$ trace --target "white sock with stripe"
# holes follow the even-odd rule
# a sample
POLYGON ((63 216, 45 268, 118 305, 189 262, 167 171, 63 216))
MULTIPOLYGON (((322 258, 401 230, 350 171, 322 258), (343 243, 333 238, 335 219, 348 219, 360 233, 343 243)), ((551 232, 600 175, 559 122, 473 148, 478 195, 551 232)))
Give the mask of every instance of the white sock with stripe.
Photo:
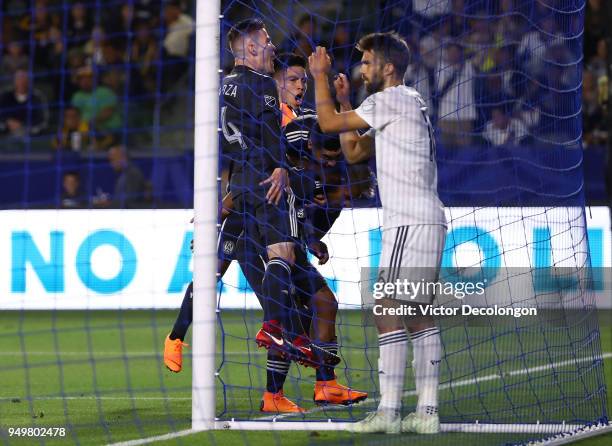
POLYGON ((399 330, 379 335, 379 355, 378 366, 379 370, 380 400, 378 411, 386 414, 392 418, 399 414, 401 407, 401 403, 403 391, 408 347, 408 338, 405 330, 399 330))
POLYGON ((438 395, 439 373, 442 351, 440 332, 437 327, 431 327, 411 334, 410 337, 413 346, 414 356, 413 367, 414 367, 416 390, 418 395, 417 412, 423 414, 436 414, 438 410, 438 395))

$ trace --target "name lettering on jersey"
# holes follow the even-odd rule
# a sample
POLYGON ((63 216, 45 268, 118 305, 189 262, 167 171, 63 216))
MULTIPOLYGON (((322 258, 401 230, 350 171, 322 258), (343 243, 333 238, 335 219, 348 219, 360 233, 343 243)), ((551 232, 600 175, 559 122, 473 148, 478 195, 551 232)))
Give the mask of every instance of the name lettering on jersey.
POLYGON ((276 108, 277 106, 277 99, 273 96, 268 95, 264 95, 264 97, 265 105, 272 108, 276 108))
POLYGON ((222 94, 226 96, 235 97, 236 97, 237 93, 237 85, 231 84, 227 84, 222 86, 222 94))

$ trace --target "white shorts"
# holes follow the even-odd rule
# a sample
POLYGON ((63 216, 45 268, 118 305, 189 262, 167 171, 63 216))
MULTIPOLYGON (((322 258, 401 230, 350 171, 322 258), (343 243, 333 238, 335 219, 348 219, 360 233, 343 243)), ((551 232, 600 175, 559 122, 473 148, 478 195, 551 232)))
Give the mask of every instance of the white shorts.
MULTIPOLYGON (((383 231, 382 238, 382 251, 378 275, 378 280, 394 283, 398 280, 407 280, 411 282, 434 282, 438 280, 441 259, 446 237, 447 229, 444 225, 414 225, 392 228, 383 231)), ((431 303, 434 296, 432 292, 423 294, 413 293, 404 294, 400 292, 395 294, 393 298, 418 303, 431 303)))

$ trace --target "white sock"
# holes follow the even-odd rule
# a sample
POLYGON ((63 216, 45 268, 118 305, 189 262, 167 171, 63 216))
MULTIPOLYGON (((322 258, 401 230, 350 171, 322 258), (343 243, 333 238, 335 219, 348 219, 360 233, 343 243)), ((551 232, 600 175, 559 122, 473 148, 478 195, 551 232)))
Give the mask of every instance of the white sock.
POLYGON ((439 373, 442 351, 440 333, 438 327, 431 327, 411 334, 410 337, 413 345, 414 357, 413 365, 414 369, 416 390, 418 395, 417 413, 433 415, 437 414, 438 400, 439 373))
POLYGON ((377 411, 385 413, 392 417, 399 415, 401 407, 408 346, 408 338, 405 330, 399 330, 379 335, 379 358, 378 362, 381 399, 377 411))

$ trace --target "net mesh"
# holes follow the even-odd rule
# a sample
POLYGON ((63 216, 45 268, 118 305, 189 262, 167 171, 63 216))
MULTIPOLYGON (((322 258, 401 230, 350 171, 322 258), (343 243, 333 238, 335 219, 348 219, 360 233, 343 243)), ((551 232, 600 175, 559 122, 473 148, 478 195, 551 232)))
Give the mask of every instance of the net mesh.
MULTIPOLYGON (((404 81, 423 94, 436 132, 440 196, 445 203, 458 207, 447 208, 448 232, 442 263, 442 275, 465 277, 465 268, 490 281, 483 299, 469 304, 510 308, 533 306, 541 312, 536 318, 485 319, 482 323, 440 318, 444 351, 441 378, 440 415, 443 422, 525 423, 592 422, 606 418, 598 327, 592 311, 594 300, 587 272, 591 264, 583 204, 580 99, 583 2, 435 2, 379 2, 328 6, 319 2, 254 2, 234 1, 224 3, 222 28, 225 32, 241 18, 262 17, 278 51, 308 56, 317 44, 328 47, 335 73, 345 73, 351 82, 353 104, 357 105, 367 96, 359 74, 360 53, 353 46, 360 36, 375 31, 398 31, 408 42, 413 56, 404 81)), ((340 303, 336 329, 342 362, 336 370, 339 381, 370 394, 367 401, 353 407, 312 407, 314 371, 293 366, 284 390, 298 404, 309 408, 306 414, 260 415, 259 402, 266 387, 266 361, 253 342, 263 317, 256 298, 238 267, 226 273, 219 301, 223 359, 219 367, 219 384, 224 396, 221 419, 290 420, 358 420, 377 405, 377 330, 359 310, 362 289, 368 285, 361 275, 361 268, 377 268, 381 249, 381 221, 373 177, 358 170, 376 171, 373 161, 359 165, 341 164, 335 168, 344 183, 329 181, 322 213, 343 210, 324 238, 330 249, 330 264, 319 268, 340 303), (334 200, 333 188, 343 189, 341 200, 334 200)), ((415 383, 409 375, 403 402, 406 412, 416 404, 415 383)), ((225 41, 222 63, 228 75, 234 60, 225 41)), ((304 105, 314 108, 313 87, 306 91, 304 105)), ((334 178, 330 168, 320 177, 334 178)), ((437 306, 451 304, 440 297, 437 306)))
MULTIPOLYGON (((0 4, 0 32, 2 39, 0 118, 0 251, 6 253, 0 289, 0 438, 5 444, 54 443, 39 428, 60 428, 52 436, 77 444, 105 444, 189 429, 192 395, 190 348, 183 347, 183 372, 171 375, 163 366, 164 342, 192 276, 190 250, 192 205, 195 2, 129 1, 8 0, 0 4), (123 147, 140 174, 134 174, 135 190, 120 181, 107 157, 117 145, 123 147), (74 213, 56 209, 84 209, 74 213)), ((442 423, 593 423, 608 419, 602 350, 592 291, 602 291, 595 279, 606 258, 601 230, 586 230, 584 206, 581 139, 582 40, 585 5, 583 0, 350 1, 346 0, 223 0, 221 11, 221 65, 227 75, 233 60, 223 36, 241 18, 256 16, 263 20, 279 52, 308 56, 316 44, 326 46, 332 56, 334 71, 350 78, 353 105, 367 97, 359 73, 360 54, 354 47, 357 39, 368 32, 396 30, 407 40, 413 56, 404 81, 423 95, 436 132, 439 190, 449 225, 442 263, 444 275, 462 274, 462 267, 491 282, 482 306, 536 306, 540 315, 528 318, 439 319, 444 349, 440 381, 440 414, 442 423)), ((375 326, 361 307, 361 294, 375 276, 369 272, 380 263, 382 221, 373 160, 350 166, 340 159, 318 182, 328 203, 319 209, 331 260, 319 269, 340 304, 335 324, 341 362, 334 370, 339 383, 368 393, 368 399, 355 406, 316 406, 313 401, 315 370, 292 364, 283 393, 308 412, 280 415, 259 412, 267 378, 267 356, 254 342, 264 316, 256 297, 236 261, 230 266, 218 288, 216 407, 219 420, 292 421, 356 421, 375 408, 378 396, 378 343, 375 326)), ((354 441, 347 433, 307 437, 299 433, 221 433, 204 433, 198 440, 211 444, 232 442, 313 443, 354 441)), ((541 438, 544 434, 490 436, 479 434, 420 441, 499 444, 541 438)), ((405 413, 416 405, 415 378, 408 370, 403 401, 405 413)), ((309 83, 303 105, 315 109, 313 84, 309 83)), ((224 189, 229 159, 220 153, 224 189)), ((192 444, 195 439, 178 437, 176 443, 192 444)))

